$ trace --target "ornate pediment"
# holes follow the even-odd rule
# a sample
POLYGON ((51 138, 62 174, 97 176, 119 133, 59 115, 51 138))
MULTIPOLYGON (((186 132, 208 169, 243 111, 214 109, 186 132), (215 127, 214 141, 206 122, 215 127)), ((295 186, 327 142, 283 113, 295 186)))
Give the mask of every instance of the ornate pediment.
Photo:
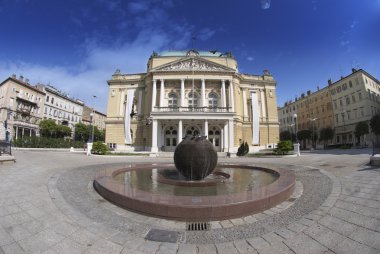
POLYGON ((195 71, 216 72, 235 72, 235 70, 231 68, 220 65, 216 63, 199 58, 187 58, 185 59, 184 59, 160 66, 154 69, 152 69, 153 72, 184 71, 195 71))

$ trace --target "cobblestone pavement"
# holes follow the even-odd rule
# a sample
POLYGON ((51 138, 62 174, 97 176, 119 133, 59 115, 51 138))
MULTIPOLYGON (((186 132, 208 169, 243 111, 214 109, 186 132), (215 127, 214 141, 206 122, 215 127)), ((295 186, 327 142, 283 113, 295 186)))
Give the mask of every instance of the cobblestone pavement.
POLYGON ((0 253, 166 253, 219 253, 362 253, 380 253, 380 169, 368 167, 369 156, 366 150, 351 151, 347 154, 307 153, 300 157, 272 158, 222 158, 219 162, 237 163, 275 167, 282 167, 294 170, 297 177, 296 191, 291 198, 276 207, 259 214, 236 219, 212 222, 210 232, 186 232, 184 223, 148 217, 130 212, 115 206, 102 199, 93 189, 89 179, 100 167, 119 167, 130 163, 171 162, 170 158, 126 157, 88 157, 80 153, 56 152, 14 151, 17 163, 0 165, 0 177, 3 183, 0 187, 0 253), (158 229, 173 233, 175 241, 158 242, 146 240, 146 235, 152 229, 158 229))

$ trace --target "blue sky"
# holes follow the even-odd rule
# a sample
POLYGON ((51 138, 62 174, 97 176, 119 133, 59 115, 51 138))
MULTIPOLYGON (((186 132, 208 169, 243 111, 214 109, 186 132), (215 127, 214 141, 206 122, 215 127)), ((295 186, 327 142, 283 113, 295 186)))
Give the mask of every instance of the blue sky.
POLYGON ((39 82, 51 84, 83 100, 89 105, 95 104, 100 111, 106 112, 108 80, 117 68, 124 73, 144 72, 149 55, 154 51, 161 51, 169 49, 191 49, 191 38, 193 34, 198 35, 194 47, 201 50, 218 50, 224 52, 231 51, 238 61, 240 73, 261 74, 263 69, 269 69, 278 82, 277 96, 279 106, 303 92, 325 86, 329 78, 335 80, 350 73, 352 68, 363 68, 380 80, 380 0, 271 0, 269 5, 261 5, 264 0, 214 1, 157 0, 137 1, 107 0, 64 0, 0 0, 0 79, 3 80, 14 73, 29 78, 32 84, 39 82), (96 95, 98 99, 92 100, 92 95, 96 95))

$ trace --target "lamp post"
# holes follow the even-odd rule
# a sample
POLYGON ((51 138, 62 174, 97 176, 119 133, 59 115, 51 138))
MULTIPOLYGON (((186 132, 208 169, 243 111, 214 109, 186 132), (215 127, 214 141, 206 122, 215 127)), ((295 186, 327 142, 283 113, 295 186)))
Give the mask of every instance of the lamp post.
POLYGON ((343 122, 343 127, 342 140, 343 142, 343 137, 345 137, 344 140, 344 142, 342 143, 346 144, 346 140, 345 133, 346 132, 345 127, 345 113, 347 113, 343 110, 342 112, 341 110, 341 114, 343 122))
POLYGON ((312 122, 312 138, 311 151, 314 147, 315 149, 314 144, 314 138, 315 140, 314 136, 314 132, 315 120, 319 119, 318 118, 314 118, 309 120, 312 122))
POLYGON ((92 129, 91 142, 92 144, 94 141, 94 126, 95 122, 94 124, 95 110, 95 100, 96 96, 94 94, 93 96, 94 100, 93 101, 93 112, 90 114, 91 118, 92 129))
POLYGON ((300 156, 300 145, 298 141, 297 128, 297 114, 294 114, 293 116, 295 128, 296 142, 294 145, 294 153, 298 156, 300 156))

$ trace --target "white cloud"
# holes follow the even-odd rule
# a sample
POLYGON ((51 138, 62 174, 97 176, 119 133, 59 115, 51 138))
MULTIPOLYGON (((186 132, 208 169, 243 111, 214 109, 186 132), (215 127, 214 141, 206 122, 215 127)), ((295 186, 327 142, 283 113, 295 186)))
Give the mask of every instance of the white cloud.
POLYGON ((350 42, 349 40, 344 40, 340 42, 341 47, 342 46, 345 46, 351 43, 350 42))
POLYGON ((254 61, 256 59, 254 57, 250 56, 249 55, 246 59, 249 61, 254 61))

